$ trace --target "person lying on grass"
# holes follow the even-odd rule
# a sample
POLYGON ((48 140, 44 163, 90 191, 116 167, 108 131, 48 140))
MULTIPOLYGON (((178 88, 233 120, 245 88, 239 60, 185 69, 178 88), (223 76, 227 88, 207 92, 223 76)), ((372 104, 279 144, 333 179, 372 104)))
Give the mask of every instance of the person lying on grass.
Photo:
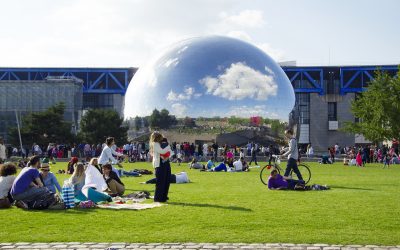
MULTIPOLYGON (((186 172, 180 172, 182 173, 172 174, 171 173, 170 183, 175 183, 179 184, 184 183, 189 183, 190 181, 186 172)), ((145 182, 140 182, 140 184, 155 184, 156 182, 156 177, 145 182)))
POLYGON ((268 180, 268 189, 273 190, 326 190, 330 189, 328 186, 324 186, 316 184, 314 184, 311 186, 306 186, 297 180, 290 179, 286 179, 281 176, 276 169, 275 169, 271 171, 271 174, 268 180))
POLYGON ((198 162, 196 158, 194 156, 192 160, 189 164, 189 168, 192 169, 192 168, 195 169, 205 169, 205 166, 198 162))
POLYGON ((217 166, 210 169, 205 169, 205 168, 200 170, 200 171, 217 172, 223 172, 221 171, 228 172, 232 172, 233 167, 233 163, 232 158, 226 158, 217 166))

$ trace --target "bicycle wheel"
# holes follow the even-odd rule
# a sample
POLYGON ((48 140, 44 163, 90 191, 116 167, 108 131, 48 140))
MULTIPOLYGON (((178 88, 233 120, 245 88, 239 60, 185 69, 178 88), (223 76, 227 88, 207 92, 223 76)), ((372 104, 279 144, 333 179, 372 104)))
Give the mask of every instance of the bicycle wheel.
MULTIPOLYGON (((299 170, 306 185, 310 180, 311 178, 311 173, 310 169, 307 165, 303 164, 299 164, 298 167, 299 170)), ((297 177, 296 173, 292 170, 291 169, 290 176, 293 180, 298 180, 298 175, 297 177)))
POLYGON ((279 172, 277 173, 280 174, 280 172, 279 168, 275 168, 274 166, 266 165, 261 169, 260 173, 260 177, 261 181, 264 185, 268 185, 268 179, 272 170, 275 169, 279 172))

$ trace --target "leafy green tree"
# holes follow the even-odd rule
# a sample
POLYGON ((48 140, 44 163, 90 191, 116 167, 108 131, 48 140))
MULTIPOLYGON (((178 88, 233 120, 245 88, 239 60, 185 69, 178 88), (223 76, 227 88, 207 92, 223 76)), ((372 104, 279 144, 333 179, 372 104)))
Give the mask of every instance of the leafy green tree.
POLYGON ((139 130, 141 128, 142 124, 142 118, 141 118, 137 116, 134 118, 134 126, 136 130, 139 130))
POLYGON ((352 102, 351 111, 358 120, 358 122, 348 122, 345 124, 344 131, 361 134, 367 139, 374 142, 378 142, 395 138, 399 138, 400 132, 400 67, 396 77, 392 77, 386 72, 382 71, 378 71, 375 73, 375 77, 369 84, 368 89, 352 102))
MULTIPOLYGON (((71 123, 64 120, 65 104, 63 103, 59 103, 50 107, 46 110, 42 112, 31 113, 27 115, 22 118, 22 127, 20 128, 22 140, 24 144, 30 145, 34 143, 34 142, 43 145, 47 144, 50 142, 71 142, 74 140, 74 136, 71 133, 71 123)), ((9 131, 10 139, 11 144, 19 144, 18 129, 14 128, 9 131)))
POLYGON ((85 142, 91 143, 95 143, 104 142, 107 137, 114 137, 118 144, 125 143, 127 139, 127 133, 128 127, 123 125, 123 119, 119 116, 118 112, 112 109, 89 109, 86 113, 82 118, 80 124, 80 128, 79 137, 85 142))
POLYGON ((194 127, 196 126, 195 119, 189 117, 185 117, 183 121, 183 124, 187 127, 194 127))
POLYGON ((150 127, 158 129, 166 129, 177 123, 177 120, 175 116, 169 114, 169 111, 165 109, 162 109, 161 112, 156 109, 155 108, 149 118, 149 121, 150 127))

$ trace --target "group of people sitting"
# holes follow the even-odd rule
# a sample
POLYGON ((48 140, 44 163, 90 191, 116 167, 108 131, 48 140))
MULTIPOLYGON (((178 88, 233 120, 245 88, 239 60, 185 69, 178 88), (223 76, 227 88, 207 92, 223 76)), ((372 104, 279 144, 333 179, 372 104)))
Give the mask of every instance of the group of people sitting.
POLYGON ((222 162, 221 162, 216 166, 214 161, 214 157, 212 157, 208 160, 206 164, 201 164, 195 157, 189 164, 189 168, 192 169, 199 169, 200 171, 217 172, 235 172, 250 171, 249 164, 245 161, 244 157, 240 157, 238 160, 234 161, 233 153, 229 152, 228 153, 224 158, 222 162))
MULTIPOLYGON (((32 156, 27 165, 16 177, 17 169, 13 163, 6 163, 0 167, 0 208, 10 207, 13 203, 18 207, 26 209, 45 209, 47 208, 52 209, 62 208, 62 199, 59 194, 63 191, 55 176, 51 171, 47 158, 42 159, 38 156, 32 156)), ((99 166, 97 158, 92 158, 88 164, 78 162, 73 165, 74 172, 67 182, 74 186, 74 196, 77 201, 81 201, 90 200, 94 202, 107 201, 111 201, 111 196, 119 196, 123 195, 125 191, 125 187, 118 174, 109 163, 99 166)))

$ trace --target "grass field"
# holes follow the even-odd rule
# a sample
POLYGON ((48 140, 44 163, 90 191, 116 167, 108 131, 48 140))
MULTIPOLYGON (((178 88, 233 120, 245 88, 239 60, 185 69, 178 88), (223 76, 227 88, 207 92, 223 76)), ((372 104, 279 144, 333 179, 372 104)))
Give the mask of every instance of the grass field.
MULTIPOLYGON (((389 169, 381 169, 381 165, 369 164, 366 168, 348 167, 339 163, 332 165, 322 165, 310 163, 313 176, 310 183, 327 184, 333 188, 327 191, 270 191, 259 181, 259 169, 253 169, 248 173, 207 173, 188 169, 185 164, 179 167, 173 164, 173 172, 187 171, 192 183, 186 184, 172 184, 170 191, 170 203, 160 208, 138 211, 119 211, 96 209, 87 210, 75 209, 64 211, 26 211, 16 208, 0 210, 1 225, 0 232, 0 241, 7 242, 194 242, 242 242, 246 243, 277 242, 304 243, 359 244, 400 245, 400 166, 393 166, 389 169)), ((154 191, 154 185, 143 185, 138 183, 147 180, 149 176, 136 177, 127 177, 122 179, 127 188, 127 193, 142 190, 154 191)), ((125 164, 125 169, 142 168, 152 169, 150 163, 125 164)), ((60 168, 65 169, 66 163, 58 163, 52 166, 52 171, 56 172, 60 168)), ((62 184, 67 175, 55 174, 62 184)))

